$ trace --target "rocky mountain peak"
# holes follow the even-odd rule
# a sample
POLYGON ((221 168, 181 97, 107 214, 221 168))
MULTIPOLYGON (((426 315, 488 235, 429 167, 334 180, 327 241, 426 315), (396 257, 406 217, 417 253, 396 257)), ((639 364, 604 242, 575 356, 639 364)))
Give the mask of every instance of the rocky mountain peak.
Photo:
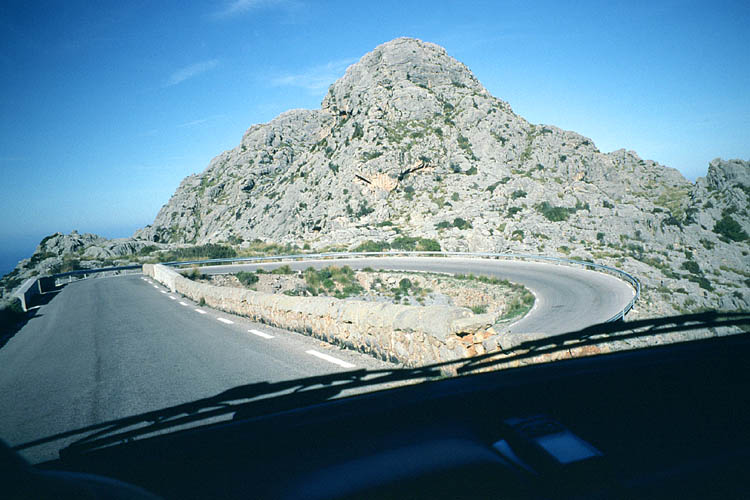
POLYGON ((465 65, 448 55, 443 47, 412 38, 399 38, 380 45, 362 57, 360 61, 348 68, 345 75, 331 86, 322 104, 322 108, 339 115, 371 114, 378 117, 391 111, 403 118, 421 119, 425 113, 413 113, 403 107, 408 102, 413 101, 426 104, 428 112, 440 112, 440 101, 454 101, 459 94, 488 94, 484 88, 465 65))
POLYGON ((268 123, 250 126, 237 147, 217 155, 203 172, 186 177, 151 225, 136 232, 133 239, 100 241, 92 235, 52 235, 11 279, 15 283, 36 270, 64 269, 70 262, 91 263, 177 245, 230 244, 245 252, 266 244, 315 249, 438 249, 453 251, 518 252, 589 260, 626 269, 639 277, 644 287, 639 313, 660 315, 703 308, 739 309, 750 305, 750 163, 740 160, 712 161, 707 176, 692 184, 677 171, 623 149, 603 154, 588 137, 550 125, 532 124, 514 113, 508 104, 488 93, 468 69, 436 45, 409 38, 400 38, 374 48, 331 86, 320 109, 287 111, 268 123))
POLYGON ((750 187, 750 162, 737 159, 728 160, 724 161, 718 157, 710 162, 706 179, 709 185, 714 188, 722 190, 737 185, 747 186, 750 187))

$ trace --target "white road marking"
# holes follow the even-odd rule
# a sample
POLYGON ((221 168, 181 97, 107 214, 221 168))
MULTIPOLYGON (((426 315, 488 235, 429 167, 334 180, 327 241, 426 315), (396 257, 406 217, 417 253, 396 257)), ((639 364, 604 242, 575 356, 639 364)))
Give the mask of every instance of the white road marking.
POLYGON ((273 336, 258 330, 253 329, 249 329, 248 332, 265 339, 271 339, 275 337, 273 336))
POLYGON ((153 287, 158 289, 159 287, 155 285, 153 285, 153 287))
POLYGON ((206 314, 206 312, 199 309, 195 309, 195 311, 201 314, 206 314))
POLYGON ((168 293, 164 290, 160 290, 161 293, 165 294, 168 293))
POLYGON ((227 324, 233 324, 234 322, 225 318, 217 317, 217 320, 227 324))
POLYGON ((354 368, 355 365, 336 358, 332 356, 313 350, 307 350, 306 353, 335 364, 345 368, 354 368))
POLYGON ((170 295, 169 298, 173 300, 176 300, 176 297, 170 295))
POLYGON ((179 304, 184 306, 188 306, 188 304, 184 302, 180 301, 179 304))

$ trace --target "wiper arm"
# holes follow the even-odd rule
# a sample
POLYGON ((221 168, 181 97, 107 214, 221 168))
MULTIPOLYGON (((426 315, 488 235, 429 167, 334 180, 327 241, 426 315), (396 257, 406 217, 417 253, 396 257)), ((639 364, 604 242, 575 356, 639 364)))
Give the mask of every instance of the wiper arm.
POLYGON ((109 421, 62 433, 16 446, 17 451, 56 440, 91 433, 60 450, 60 457, 83 452, 96 448, 232 413, 235 418, 246 418, 293 409, 330 400, 348 390, 398 382, 435 379, 446 373, 464 374, 498 367, 513 361, 577 347, 640 337, 697 329, 750 325, 750 313, 707 313, 625 322, 599 324, 574 332, 523 342, 509 350, 467 358, 437 363, 421 367, 373 370, 359 370, 315 376, 275 383, 261 382, 234 387, 211 397, 133 416, 109 421))

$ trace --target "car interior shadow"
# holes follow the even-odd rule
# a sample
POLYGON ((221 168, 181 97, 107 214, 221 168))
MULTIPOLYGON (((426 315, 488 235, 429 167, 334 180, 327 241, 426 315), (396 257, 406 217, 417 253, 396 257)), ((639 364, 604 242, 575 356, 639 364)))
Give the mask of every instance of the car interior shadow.
POLYGON ((43 316, 40 312, 41 307, 50 303, 65 286, 65 284, 56 286, 52 289, 33 297, 27 306, 28 310, 24 312, 21 307, 20 303, 17 299, 9 306, 0 310, 0 349, 32 319, 43 316))

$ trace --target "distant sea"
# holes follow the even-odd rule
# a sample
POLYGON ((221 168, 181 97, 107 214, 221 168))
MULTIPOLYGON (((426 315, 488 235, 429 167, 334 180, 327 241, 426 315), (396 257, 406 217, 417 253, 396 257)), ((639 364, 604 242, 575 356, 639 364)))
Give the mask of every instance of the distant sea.
POLYGON ((0 245, 0 276, 3 276, 12 271, 20 260, 31 257, 31 256, 42 237, 32 237, 14 238, 8 241, 4 238, 0 245))

